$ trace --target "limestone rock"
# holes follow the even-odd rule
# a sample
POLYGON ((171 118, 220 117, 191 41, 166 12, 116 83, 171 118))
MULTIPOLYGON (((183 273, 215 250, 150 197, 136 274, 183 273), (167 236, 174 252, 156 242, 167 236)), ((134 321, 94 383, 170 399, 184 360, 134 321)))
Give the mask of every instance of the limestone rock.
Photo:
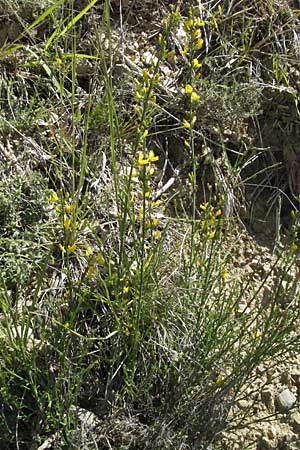
POLYGON ((277 397, 277 404, 279 409, 285 411, 291 409, 294 405, 296 401, 297 400, 295 395, 288 389, 284 389, 277 397))

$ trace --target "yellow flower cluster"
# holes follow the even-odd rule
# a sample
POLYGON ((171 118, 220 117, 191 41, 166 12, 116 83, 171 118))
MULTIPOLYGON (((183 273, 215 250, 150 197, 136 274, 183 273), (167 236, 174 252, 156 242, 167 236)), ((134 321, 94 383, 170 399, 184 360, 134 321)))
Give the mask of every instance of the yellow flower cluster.
POLYGON ((138 159, 138 165, 141 166, 147 165, 150 163, 158 161, 159 157, 155 155, 153 150, 150 150, 148 154, 146 155, 145 155, 141 152, 139 152, 138 159))
MULTIPOLYGON (((204 44, 204 40, 201 37, 201 29, 205 24, 199 16, 193 17, 193 12, 191 9, 190 13, 190 17, 184 22, 184 30, 188 33, 189 39, 188 43, 180 53, 182 55, 186 55, 192 52, 201 50, 204 44)), ((196 58, 194 58, 192 64, 195 69, 200 69, 201 65, 196 58)))
POLYGON ((217 219, 222 215, 222 212, 220 208, 216 209, 209 203, 207 202, 200 205, 200 209, 202 210, 205 215, 204 219, 200 221, 200 231, 209 239, 214 239, 215 236, 218 228, 218 223, 217 219))

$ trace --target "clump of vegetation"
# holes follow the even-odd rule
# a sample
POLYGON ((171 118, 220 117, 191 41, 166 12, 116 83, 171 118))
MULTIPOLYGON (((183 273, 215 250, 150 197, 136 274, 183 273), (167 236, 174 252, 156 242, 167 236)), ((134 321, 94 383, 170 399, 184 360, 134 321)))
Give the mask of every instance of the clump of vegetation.
MULTIPOLYGON (((297 220, 293 229, 293 243, 282 247, 279 221, 274 261, 257 284, 256 274, 233 277, 234 244, 231 236, 237 232, 240 207, 246 208, 247 186, 256 189, 274 188, 295 207, 296 188, 294 181, 286 185, 274 184, 280 160, 262 132, 258 140, 254 131, 263 130, 262 115, 278 91, 296 100, 298 95, 288 74, 292 67, 291 58, 283 65, 282 60, 295 50, 292 29, 298 22, 295 10, 288 5, 282 12, 276 2, 259 2, 208 2, 173 6, 160 24, 155 43, 143 66, 134 66, 134 74, 119 75, 109 0, 98 9, 95 0, 79 6, 67 1, 55 1, 28 25, 14 44, 6 42, 0 53, 4 67, 20 54, 21 64, 5 70, 1 91, 13 102, 8 109, 0 99, 3 112, 0 124, 4 139, 3 149, 10 165, 1 161, 0 206, 1 287, 0 292, 0 397, 1 407, 0 442, 3 448, 37 448, 47 441, 55 448, 130 448, 134 449, 203 448, 217 444, 220 433, 243 419, 234 408, 256 376, 255 368, 299 348, 299 290, 293 279, 297 264, 297 220), (84 53, 80 41, 86 29, 78 26, 83 19, 95 27, 91 46, 84 53), (42 40, 39 34, 30 46, 25 41, 47 22, 48 33, 42 40), (165 72, 172 66, 178 75, 171 90, 165 80, 165 72), (83 430, 82 409, 94 414, 90 428, 83 430), (82 78, 82 61, 93 69, 82 78), (263 291, 272 278, 272 290, 266 298, 263 291), (16 92, 23 92, 18 108, 16 92), (294 294, 286 298, 283 286, 294 294), (117 93, 124 88, 122 100, 117 93)), ((288 170, 291 159, 283 150, 282 167, 288 170)))

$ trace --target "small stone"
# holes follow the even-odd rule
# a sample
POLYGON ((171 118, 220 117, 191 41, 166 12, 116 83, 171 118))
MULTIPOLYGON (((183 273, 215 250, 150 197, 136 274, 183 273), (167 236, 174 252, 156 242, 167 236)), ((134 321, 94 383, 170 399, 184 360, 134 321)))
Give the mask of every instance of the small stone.
POLYGON ((279 409, 284 410, 288 410, 292 408, 296 401, 297 400, 294 394, 288 389, 284 389, 277 397, 277 401, 279 409))
POLYGON ((292 413, 291 417, 290 422, 295 432, 300 432, 300 412, 298 411, 296 411, 292 413))

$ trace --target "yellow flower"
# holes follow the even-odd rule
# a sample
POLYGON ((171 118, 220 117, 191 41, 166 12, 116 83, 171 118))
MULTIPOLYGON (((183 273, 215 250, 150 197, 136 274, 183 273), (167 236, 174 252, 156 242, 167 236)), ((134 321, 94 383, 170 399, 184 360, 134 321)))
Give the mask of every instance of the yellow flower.
POLYGON ((189 84, 188 83, 185 87, 185 92, 188 94, 192 94, 193 92, 193 87, 189 84))
POLYGON ((197 38, 201 35, 201 31, 198 29, 194 31, 194 37, 197 38))
POLYGON ((191 96, 191 100, 192 102, 196 102, 200 100, 200 96, 195 92, 192 92, 191 96))
POLYGON ((161 236, 161 231, 157 230, 156 230, 154 235, 156 239, 159 239, 161 236))
POLYGON ((221 209, 218 209, 215 214, 215 217, 219 217, 222 213, 221 209))
POLYGON ((183 119, 183 123, 182 121, 183 125, 183 127, 187 129, 190 129, 191 128, 191 124, 185 119, 183 119))
POLYGON ((59 199, 57 193, 54 191, 53 190, 51 197, 49 198, 49 202, 55 203, 58 202, 59 199))
POLYGON ((199 39, 195 45, 195 49, 198 50, 200 50, 203 46, 204 42, 203 39, 199 39))
POLYGON ((148 190, 147 192, 145 192, 144 196, 146 197, 144 198, 149 198, 150 197, 150 193, 148 190))
POLYGON ((144 157, 143 153, 139 152, 138 162, 138 166, 139 165, 143 166, 148 164, 149 163, 149 159, 144 157))
POLYGON ((71 245, 70 246, 69 244, 67 248, 70 253, 75 251, 77 247, 76 243, 75 243, 71 245))
POLYGON ((193 66, 195 69, 199 69, 201 66, 201 62, 200 64, 197 58, 194 58, 193 61, 193 66))
POLYGON ((143 137, 147 137, 149 133, 150 132, 146 129, 143 134, 143 137))
POLYGON ((150 150, 149 153, 148 158, 150 162, 154 162, 159 160, 159 158, 157 155, 156 157, 153 150, 150 150))
POLYGON ((65 250, 64 246, 60 243, 59 242, 58 246, 62 253, 66 252, 65 251, 65 250))

